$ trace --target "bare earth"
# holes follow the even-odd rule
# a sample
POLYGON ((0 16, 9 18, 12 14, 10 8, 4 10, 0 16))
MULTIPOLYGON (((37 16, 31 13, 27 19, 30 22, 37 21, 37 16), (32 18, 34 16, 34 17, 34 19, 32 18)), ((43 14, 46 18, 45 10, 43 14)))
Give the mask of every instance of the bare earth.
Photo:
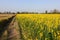
MULTIPOLYGON (((11 40, 19 40, 20 39, 19 30, 18 24, 16 18, 15 20, 15 16, 10 23, 8 27, 8 29, 6 29, 3 35, 0 39, 1 40, 8 40, 6 39, 11 40), (8 33, 9 33, 9 34, 8 35, 8 33), (5 37, 4 38, 4 36, 5 36, 5 37)), ((17 15, 15 14, 0 14, 0 21, 6 19, 10 18, 11 17, 17 15)))
POLYGON ((8 19, 9 18, 15 15, 16 14, 0 14, 0 20, 8 19))

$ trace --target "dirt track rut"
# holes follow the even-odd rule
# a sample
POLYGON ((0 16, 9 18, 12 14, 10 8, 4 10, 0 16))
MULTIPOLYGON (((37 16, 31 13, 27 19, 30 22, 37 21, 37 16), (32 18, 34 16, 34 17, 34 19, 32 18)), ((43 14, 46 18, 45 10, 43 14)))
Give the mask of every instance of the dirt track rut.
MULTIPOLYGON (((8 29, 5 29, 3 35, 0 39, 1 40, 20 40, 19 29, 17 21, 14 15, 13 17, 9 18, 8 22, 7 20, 8 23, 6 28, 8 29), (2 37, 5 36, 5 38, 2 37)), ((3 29, 2 28, 2 30, 3 30, 3 29)))
POLYGON ((8 40, 19 40, 20 39, 19 30, 18 24, 16 18, 14 17, 11 22, 9 26, 7 31, 8 33, 8 40))

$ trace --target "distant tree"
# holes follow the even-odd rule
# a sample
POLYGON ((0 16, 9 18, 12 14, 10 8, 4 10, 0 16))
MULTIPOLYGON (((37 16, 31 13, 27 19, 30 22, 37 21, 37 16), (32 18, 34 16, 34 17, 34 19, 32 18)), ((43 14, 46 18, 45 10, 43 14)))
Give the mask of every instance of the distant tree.
POLYGON ((12 14, 15 14, 15 12, 12 12, 12 14))
POLYGON ((1 15, 1 11, 0 13, 1 15))
POLYGON ((20 12, 17 12, 17 14, 20 14, 20 12))
POLYGON ((47 14, 48 12, 46 9, 45 13, 47 14))
POLYGON ((10 12, 5 12, 8 14, 10 12))
POLYGON ((55 14, 59 14, 60 12, 56 9, 52 10, 51 9, 50 13, 55 14))
POLYGON ((55 9, 54 8, 53 13, 57 13, 57 10, 55 9))
POLYGON ((54 9, 53 11, 54 15, 56 13, 60 14, 58 13, 60 12, 56 9, 54 9))

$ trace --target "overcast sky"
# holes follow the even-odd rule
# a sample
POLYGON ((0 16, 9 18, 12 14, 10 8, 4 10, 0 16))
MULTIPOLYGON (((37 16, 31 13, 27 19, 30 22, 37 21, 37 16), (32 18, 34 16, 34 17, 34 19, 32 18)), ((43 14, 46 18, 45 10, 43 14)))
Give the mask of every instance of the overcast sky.
POLYGON ((21 11, 26 12, 26 11, 29 12, 44 12, 46 10, 50 11, 51 10, 56 9, 60 10, 60 0, 0 0, 0 11, 3 11, 1 12, 6 11, 17 12, 18 11, 23 12, 21 11))

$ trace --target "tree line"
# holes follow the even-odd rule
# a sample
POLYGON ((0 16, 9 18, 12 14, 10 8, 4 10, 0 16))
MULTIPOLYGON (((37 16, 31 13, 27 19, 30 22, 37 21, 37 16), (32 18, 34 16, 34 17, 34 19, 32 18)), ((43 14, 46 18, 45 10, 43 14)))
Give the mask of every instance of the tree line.
POLYGON ((57 9, 55 9, 49 12, 46 10, 46 11, 41 13, 35 12, 0 12, 0 14, 60 14, 60 10, 59 12, 57 9))

